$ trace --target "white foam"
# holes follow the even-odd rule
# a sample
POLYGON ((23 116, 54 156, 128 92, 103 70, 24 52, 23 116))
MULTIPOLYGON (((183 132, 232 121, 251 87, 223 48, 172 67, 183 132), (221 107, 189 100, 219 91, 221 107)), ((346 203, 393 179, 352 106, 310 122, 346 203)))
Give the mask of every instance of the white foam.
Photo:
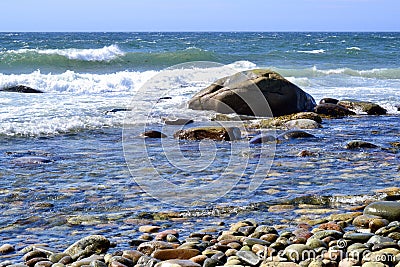
POLYGON ((120 56, 124 56, 124 52, 116 45, 109 45, 111 46, 106 46, 102 48, 94 49, 77 49, 73 48, 67 49, 43 49, 45 50, 37 49, 28 49, 10 50, 6 52, 8 53, 22 54, 29 53, 34 53, 52 55, 58 55, 63 56, 69 59, 75 60, 92 61, 110 61, 120 56))
POLYGON ((362 49, 358 47, 349 47, 345 49, 348 50, 354 50, 359 51, 362 49))
POLYGON ((316 54, 320 54, 325 53, 325 50, 323 49, 318 49, 314 50, 308 50, 298 51, 296 52, 301 53, 316 54))

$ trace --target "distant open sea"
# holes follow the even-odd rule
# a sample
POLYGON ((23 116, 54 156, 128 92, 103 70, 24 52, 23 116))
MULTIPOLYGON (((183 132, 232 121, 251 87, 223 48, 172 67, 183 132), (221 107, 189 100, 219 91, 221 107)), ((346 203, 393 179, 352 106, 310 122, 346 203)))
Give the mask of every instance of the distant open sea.
MULTIPOLYGON (((63 247, 72 242, 64 240, 69 237, 74 240, 90 232, 118 236, 127 244, 137 221, 152 218, 157 214, 174 212, 190 218, 184 223, 195 228, 205 227, 216 221, 250 217, 277 222, 284 216, 295 218, 296 214, 270 214, 265 212, 271 203, 300 203, 308 199, 323 202, 324 197, 335 203, 362 201, 364 196, 374 196, 376 189, 400 185, 398 154, 390 149, 389 142, 399 142, 400 68, 400 33, 381 32, 373 33, 298 32, 276 33, 269 32, 145 33, 0 33, 0 89, 18 85, 24 85, 43 91, 45 94, 25 94, 0 92, 0 239, 14 244, 23 244, 46 242, 55 247, 63 247), (155 110, 149 126, 160 127, 164 116, 173 114, 177 117, 190 117, 198 124, 208 122, 214 113, 188 110, 186 103, 192 95, 211 83, 213 79, 197 80, 190 79, 190 67, 183 65, 180 75, 163 81, 175 87, 167 92, 158 87, 149 88, 145 95, 138 93, 146 81, 161 74, 164 69, 177 64, 195 61, 212 61, 237 71, 258 68, 269 68, 276 71, 314 97, 317 102, 324 97, 373 101, 388 110, 387 116, 352 117, 331 121, 313 132, 320 139, 278 146, 271 169, 258 165, 266 180, 252 195, 242 194, 240 184, 216 202, 190 208, 160 202, 142 190, 133 178, 152 179, 154 173, 138 165, 131 174, 125 161, 122 133, 127 111, 133 101, 137 107, 148 100, 146 95, 156 95, 163 99, 155 110), (383 150, 349 152, 343 148, 349 139, 366 139, 379 145, 383 150), (24 157, 47 158, 49 162, 41 164, 24 164, 20 159, 24 157), (299 158, 296 153, 306 149, 315 151, 319 157, 299 158)), ((214 170, 181 174, 168 168, 167 172, 173 183, 195 187, 217 177, 218 169, 226 167, 222 160, 214 170)), ((216 155, 222 159, 231 157, 229 144, 216 144, 220 150, 216 155)), ((144 122, 135 120, 137 114, 130 112, 130 123, 140 134, 144 122)), ((185 148, 189 156, 198 153, 198 149, 189 144, 185 148)), ((217 67, 214 72, 217 79, 221 77, 217 67)), ((158 148, 156 142, 148 146, 158 148)), ((251 160, 247 170, 252 170, 251 160)), ((172 161, 177 154, 171 153, 172 161)), ((198 67, 197 72, 205 71, 198 67)))

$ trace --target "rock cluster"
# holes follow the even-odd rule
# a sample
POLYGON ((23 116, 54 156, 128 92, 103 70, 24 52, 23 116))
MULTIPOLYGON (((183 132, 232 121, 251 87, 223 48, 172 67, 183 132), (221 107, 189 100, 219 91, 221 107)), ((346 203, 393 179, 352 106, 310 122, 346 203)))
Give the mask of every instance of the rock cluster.
MULTIPOLYGON (((1 262, 0 266, 21 267, 128 267, 178 267, 257 266, 265 267, 272 266, 307 266, 311 267, 322 266, 342 267, 351 266, 375 266, 400 267, 400 202, 392 201, 371 202, 362 212, 356 212, 332 215, 321 223, 313 226, 306 223, 300 223, 293 229, 280 230, 274 227, 259 223, 252 219, 237 222, 219 233, 193 232, 188 237, 181 239, 177 230, 164 230, 158 226, 150 225, 142 226, 138 229, 143 233, 139 238, 131 241, 132 249, 107 253, 112 244, 107 238, 97 235, 88 236, 76 242, 63 252, 55 252, 45 247, 35 246, 29 246, 20 251, 24 254, 22 264, 13 264, 9 262, 1 262)), ((0 249, 0 253, 13 253, 13 246, 5 243, 0 249)))

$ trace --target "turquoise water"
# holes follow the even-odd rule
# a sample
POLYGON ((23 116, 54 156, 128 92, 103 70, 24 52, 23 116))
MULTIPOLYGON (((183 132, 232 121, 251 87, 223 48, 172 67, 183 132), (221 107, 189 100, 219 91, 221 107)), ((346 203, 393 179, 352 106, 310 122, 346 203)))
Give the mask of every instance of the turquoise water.
POLYGON ((399 185, 399 153, 390 143, 399 141, 400 68, 399 61, 400 33, 0 33, 0 88, 23 84, 46 92, 41 94, 0 93, 0 212, 0 237, 3 241, 22 245, 37 242, 45 242, 55 247, 65 247, 70 241, 91 232, 112 236, 124 246, 135 233, 136 224, 164 212, 190 218, 182 222, 182 227, 201 229, 218 221, 252 217, 277 223, 282 217, 295 218, 297 214, 271 214, 266 212, 270 204, 319 202, 325 205, 338 205, 342 202, 361 204, 359 196, 374 196, 377 189, 399 185), (260 147, 249 147, 247 141, 207 143, 187 142, 179 143, 172 139, 145 141, 138 135, 146 129, 162 129, 170 137, 180 126, 163 127, 163 118, 189 117, 195 120, 194 126, 208 124, 214 113, 187 110, 186 103, 192 95, 226 73, 264 67, 272 68, 313 96, 317 102, 323 97, 350 98, 375 102, 388 109, 388 116, 360 116, 324 121, 323 128, 311 131, 317 138, 279 143, 265 155, 260 147), (351 139, 363 139, 379 145, 380 149, 348 151, 344 147, 351 139), (226 174, 227 184, 215 186, 205 193, 201 187, 218 180, 220 173, 226 174), (208 67, 204 62, 161 71, 173 65, 193 61, 210 61, 220 63, 208 67), (137 184, 144 181, 158 189, 150 195, 137 184), (303 158, 296 156, 302 150, 315 151, 315 156, 303 158), (27 156, 46 161, 40 164, 22 162, 27 156), (247 193, 252 180, 261 183, 254 192, 247 193), (178 203, 182 195, 189 195, 190 202, 178 203), (130 111, 111 112, 112 109, 134 108, 130 111), (179 200, 172 203, 159 200, 179 200), (155 180, 159 176, 166 180, 155 180))

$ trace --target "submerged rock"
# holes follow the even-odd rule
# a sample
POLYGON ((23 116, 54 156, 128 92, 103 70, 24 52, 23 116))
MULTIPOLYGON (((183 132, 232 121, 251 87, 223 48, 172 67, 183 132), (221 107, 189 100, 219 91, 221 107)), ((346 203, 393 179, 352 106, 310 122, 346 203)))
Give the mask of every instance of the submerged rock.
POLYGON ((374 144, 365 141, 359 140, 352 140, 346 145, 346 149, 350 149, 367 148, 377 148, 378 146, 374 144))
POLYGON ((222 113, 230 113, 235 112, 242 115, 259 116, 263 117, 280 116, 305 111, 312 111, 316 104, 314 99, 308 94, 298 87, 284 78, 279 74, 273 71, 266 69, 256 69, 238 73, 218 80, 208 87, 196 94, 189 102, 189 108, 197 110, 213 110, 222 113))
POLYGON ((254 144, 258 144, 268 142, 275 142, 276 140, 276 139, 273 135, 265 134, 259 134, 250 139, 249 143, 254 144))
POLYGON ((42 93, 44 92, 27 86, 19 85, 18 85, 16 86, 9 87, 1 89, 0 88, 0 92, 9 92, 26 93, 42 93))
POLYGON ((288 139, 306 138, 314 138, 315 136, 304 131, 298 130, 291 130, 286 132, 285 132, 279 135, 278 135, 277 139, 283 139, 290 140, 288 139))
POLYGON ((145 132, 141 135, 144 137, 149 138, 165 138, 168 136, 163 133, 159 131, 154 130, 150 130, 145 132))
POLYGON ((370 102, 366 101, 350 100, 342 100, 338 102, 338 105, 342 106, 353 111, 357 113, 364 112, 368 114, 369 115, 383 115, 387 113, 387 110, 383 108, 377 104, 370 102))
POLYGON ((220 141, 231 141, 241 139, 241 132, 239 128, 235 127, 197 127, 195 128, 186 129, 177 131, 174 135, 174 137, 180 139, 195 140, 199 140, 208 139, 220 141))
POLYGON ((333 117, 337 118, 338 117, 342 117, 352 115, 356 115, 356 113, 342 106, 336 104, 328 103, 323 103, 325 104, 320 104, 315 107, 314 110, 317 114, 325 115, 329 117, 333 117))

